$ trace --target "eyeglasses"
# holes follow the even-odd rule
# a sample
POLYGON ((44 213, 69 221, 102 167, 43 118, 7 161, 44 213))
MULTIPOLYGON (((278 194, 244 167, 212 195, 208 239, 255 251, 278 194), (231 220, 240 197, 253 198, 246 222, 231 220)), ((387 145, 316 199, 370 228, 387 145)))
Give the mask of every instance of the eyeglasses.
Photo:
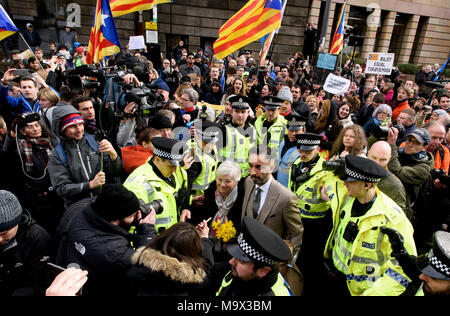
POLYGON ((186 101, 190 101, 190 99, 184 98, 181 97, 180 100, 186 101))
POLYGON ((422 144, 413 137, 407 137, 406 140, 407 143, 411 143, 415 145, 420 145, 422 144))

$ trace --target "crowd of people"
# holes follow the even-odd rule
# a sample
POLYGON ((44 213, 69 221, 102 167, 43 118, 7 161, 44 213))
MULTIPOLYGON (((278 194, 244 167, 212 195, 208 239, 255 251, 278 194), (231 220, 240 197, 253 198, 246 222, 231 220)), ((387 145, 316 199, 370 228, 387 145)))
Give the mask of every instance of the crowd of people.
POLYGON ((363 66, 349 62, 333 74, 351 79, 349 90, 339 96, 328 93, 312 64, 299 51, 280 63, 267 59, 262 67, 252 51, 242 51, 221 61, 199 49, 194 53, 181 42, 165 56, 149 50, 124 51, 95 65, 85 65, 85 48, 72 38, 70 47, 65 43, 46 52, 36 45, 33 56, 23 60, 19 51, 11 51, 11 63, 1 76, 0 99, 0 169, 0 295, 157 295, 249 296, 378 295, 450 295, 449 214, 450 83, 430 86, 432 65, 425 65, 413 79, 394 70, 389 76, 365 74, 363 66))

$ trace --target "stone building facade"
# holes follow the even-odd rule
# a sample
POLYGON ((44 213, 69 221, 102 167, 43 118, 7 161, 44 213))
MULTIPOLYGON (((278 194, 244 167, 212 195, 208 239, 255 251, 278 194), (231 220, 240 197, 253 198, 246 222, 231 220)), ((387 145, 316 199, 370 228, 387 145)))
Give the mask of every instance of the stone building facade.
MULTIPOLYGON (((362 47, 354 48, 359 57, 363 57, 370 52, 394 52, 396 64, 407 63, 421 64, 426 63, 442 63, 447 57, 450 50, 450 10, 448 0, 350 0, 346 10, 345 20, 347 25, 353 26, 353 33, 363 38, 362 47)), ((236 12, 245 4, 245 0, 174 0, 174 4, 163 4, 158 6, 157 14, 158 30, 158 41, 163 52, 167 52, 182 38, 193 51, 200 47, 209 50, 217 36, 219 28, 236 12)), ((58 41, 59 35, 68 20, 78 22, 76 29, 79 35, 79 41, 84 44, 88 42, 96 0, 0 0, 18 27, 23 30, 28 22, 34 23, 41 34, 44 50, 49 41, 58 41), (74 17, 79 11, 79 17, 74 17)), ((306 24, 311 21, 317 26, 319 35, 324 14, 326 1, 316 0, 288 0, 282 26, 272 45, 272 59, 282 62, 287 61, 290 55, 302 49, 306 24)), ((123 48, 127 45, 129 36, 140 34, 144 31, 143 22, 153 20, 151 11, 146 11, 141 14, 133 13, 114 19, 123 48)), ((344 0, 332 0, 324 49, 327 51, 339 18, 339 14, 344 0)), ((252 50, 256 59, 262 43, 255 42, 244 48, 252 50)), ((17 40, 19 48, 24 46, 17 40)))

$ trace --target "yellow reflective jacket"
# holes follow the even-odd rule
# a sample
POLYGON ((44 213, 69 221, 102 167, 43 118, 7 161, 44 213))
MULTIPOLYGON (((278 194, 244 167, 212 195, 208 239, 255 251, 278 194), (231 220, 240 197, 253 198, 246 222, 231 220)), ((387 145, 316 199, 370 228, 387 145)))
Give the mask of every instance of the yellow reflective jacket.
POLYGON ((388 236, 380 232, 380 227, 385 226, 397 230, 404 237, 404 245, 409 254, 417 255, 415 244, 413 238, 413 227, 403 212, 397 204, 376 188, 376 197, 374 203, 364 216, 356 217, 351 217, 351 211, 355 198, 347 197, 343 203, 339 203, 342 207, 336 207, 337 203, 332 203, 333 217, 333 230, 328 239, 324 254, 325 258, 331 259, 335 267, 346 276, 348 289, 352 295, 377 296, 397 296, 404 292, 411 280, 406 275, 395 259, 390 255, 392 251, 388 236), (350 221, 357 225, 356 237, 351 241, 344 237, 347 225, 350 221))

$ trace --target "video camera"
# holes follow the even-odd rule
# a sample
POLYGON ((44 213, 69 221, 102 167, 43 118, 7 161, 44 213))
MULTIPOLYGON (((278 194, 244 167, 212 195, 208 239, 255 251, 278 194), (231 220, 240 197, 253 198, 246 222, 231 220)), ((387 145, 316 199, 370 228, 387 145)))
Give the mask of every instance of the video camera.
POLYGON ((143 86, 138 88, 132 87, 129 85, 123 85, 123 91, 125 94, 125 100, 127 103, 132 102, 136 102, 136 109, 133 114, 127 113, 122 113, 122 115, 129 117, 150 117, 154 115, 158 110, 162 109, 164 102, 164 97, 157 92, 157 87, 150 87, 143 86))

